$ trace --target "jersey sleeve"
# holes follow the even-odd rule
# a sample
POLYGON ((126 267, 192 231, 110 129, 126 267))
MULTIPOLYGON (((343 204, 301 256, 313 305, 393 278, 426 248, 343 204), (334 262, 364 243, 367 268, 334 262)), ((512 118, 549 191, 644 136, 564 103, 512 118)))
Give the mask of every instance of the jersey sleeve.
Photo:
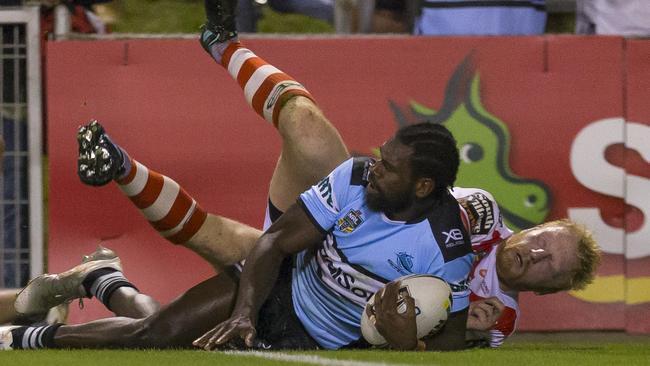
POLYGON ((490 328, 490 347, 497 347, 501 346, 506 339, 514 332, 516 325, 517 314, 515 310, 507 306, 497 322, 491 330, 490 328))
POLYGON ((354 159, 349 159, 333 170, 329 175, 300 195, 298 202, 305 210, 317 227, 326 232, 332 228, 341 210, 347 203, 354 159))
POLYGON ((503 223, 503 219, 497 202, 489 192, 475 188, 470 188, 454 187, 452 194, 456 198, 462 209, 468 222, 469 232, 471 237, 472 247, 474 252, 480 254, 489 251, 492 246, 502 240, 512 235, 512 231, 503 223))

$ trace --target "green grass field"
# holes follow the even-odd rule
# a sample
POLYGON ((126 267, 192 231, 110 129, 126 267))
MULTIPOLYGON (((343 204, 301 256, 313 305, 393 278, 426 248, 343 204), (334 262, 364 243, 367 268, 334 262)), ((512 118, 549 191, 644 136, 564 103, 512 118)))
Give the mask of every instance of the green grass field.
POLYGON ((596 335, 583 335, 561 336, 550 335, 518 337, 497 350, 481 349, 447 353, 431 352, 424 353, 412 352, 366 351, 336 351, 261 353, 249 354, 241 352, 233 353, 208 352, 187 350, 169 351, 74 351, 60 350, 16 351, 0 352, 0 365, 20 366, 25 365, 74 365, 113 366, 148 365, 164 366, 169 365, 190 365, 194 366, 209 365, 325 365, 348 366, 391 365, 519 365, 527 366, 542 365, 560 366, 565 365, 650 365, 650 337, 634 337, 603 333, 596 335))

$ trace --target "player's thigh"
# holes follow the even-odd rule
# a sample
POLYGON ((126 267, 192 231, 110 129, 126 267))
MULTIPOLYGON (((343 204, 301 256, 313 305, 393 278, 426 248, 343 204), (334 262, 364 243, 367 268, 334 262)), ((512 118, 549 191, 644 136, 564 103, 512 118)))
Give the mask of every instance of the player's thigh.
POLYGON ((269 190, 269 196, 271 200, 281 211, 285 211, 294 202, 298 195, 327 175, 338 165, 349 158, 349 153, 340 135, 336 129, 325 117, 318 107, 309 99, 299 97, 291 100, 283 108, 280 115, 279 129, 283 140, 281 153, 272 177, 269 190))
POLYGON ((143 329, 143 336, 151 341, 151 345, 163 348, 172 347, 191 347, 191 342, 218 324, 226 320, 230 315, 234 306, 238 285, 238 279, 227 271, 209 279, 193 287, 169 304, 165 306, 156 314, 148 318, 143 329))
POLYGON ((262 231, 240 222, 219 215, 208 214, 207 218, 199 230, 188 242, 188 246, 200 255, 210 261, 210 263, 221 268, 234 264, 246 258, 246 257, 253 247, 255 242, 261 236, 262 231))

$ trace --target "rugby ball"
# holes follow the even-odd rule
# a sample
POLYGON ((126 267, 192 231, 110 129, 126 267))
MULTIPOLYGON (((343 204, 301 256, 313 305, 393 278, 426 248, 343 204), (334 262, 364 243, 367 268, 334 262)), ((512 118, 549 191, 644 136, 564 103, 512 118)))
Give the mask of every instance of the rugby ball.
MULTIPOLYGON (((452 294, 451 289, 447 282, 438 277, 430 275, 409 275, 397 279, 392 282, 400 281, 400 285, 397 306, 399 313, 406 312, 406 303, 402 300, 405 294, 410 295, 415 301, 415 308, 418 339, 435 333, 440 330, 445 323, 449 315, 452 303, 452 294)), ((361 320, 361 329, 363 337, 372 345, 384 345, 388 342, 377 330, 374 324, 374 316, 369 316, 367 311, 369 306, 371 314, 374 314, 374 307, 375 293, 369 300, 363 312, 361 320)))

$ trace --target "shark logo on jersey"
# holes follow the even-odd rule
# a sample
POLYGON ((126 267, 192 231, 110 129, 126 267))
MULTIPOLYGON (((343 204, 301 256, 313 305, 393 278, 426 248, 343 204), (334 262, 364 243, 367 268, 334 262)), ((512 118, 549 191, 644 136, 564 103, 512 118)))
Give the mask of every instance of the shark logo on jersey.
POLYGON ((317 183, 316 187, 318 191, 318 196, 321 202, 331 211, 335 213, 339 211, 333 191, 332 182, 332 178, 333 177, 329 176, 324 178, 318 183, 317 183))
POLYGON ((351 233, 359 226, 363 223, 362 213, 358 210, 351 209, 345 216, 339 219, 337 223, 339 231, 346 233, 351 233))
POLYGON ((396 271, 404 275, 412 274, 413 262, 414 257, 405 252, 401 252, 397 253, 396 252, 397 258, 395 262, 389 259, 388 262, 396 271))

